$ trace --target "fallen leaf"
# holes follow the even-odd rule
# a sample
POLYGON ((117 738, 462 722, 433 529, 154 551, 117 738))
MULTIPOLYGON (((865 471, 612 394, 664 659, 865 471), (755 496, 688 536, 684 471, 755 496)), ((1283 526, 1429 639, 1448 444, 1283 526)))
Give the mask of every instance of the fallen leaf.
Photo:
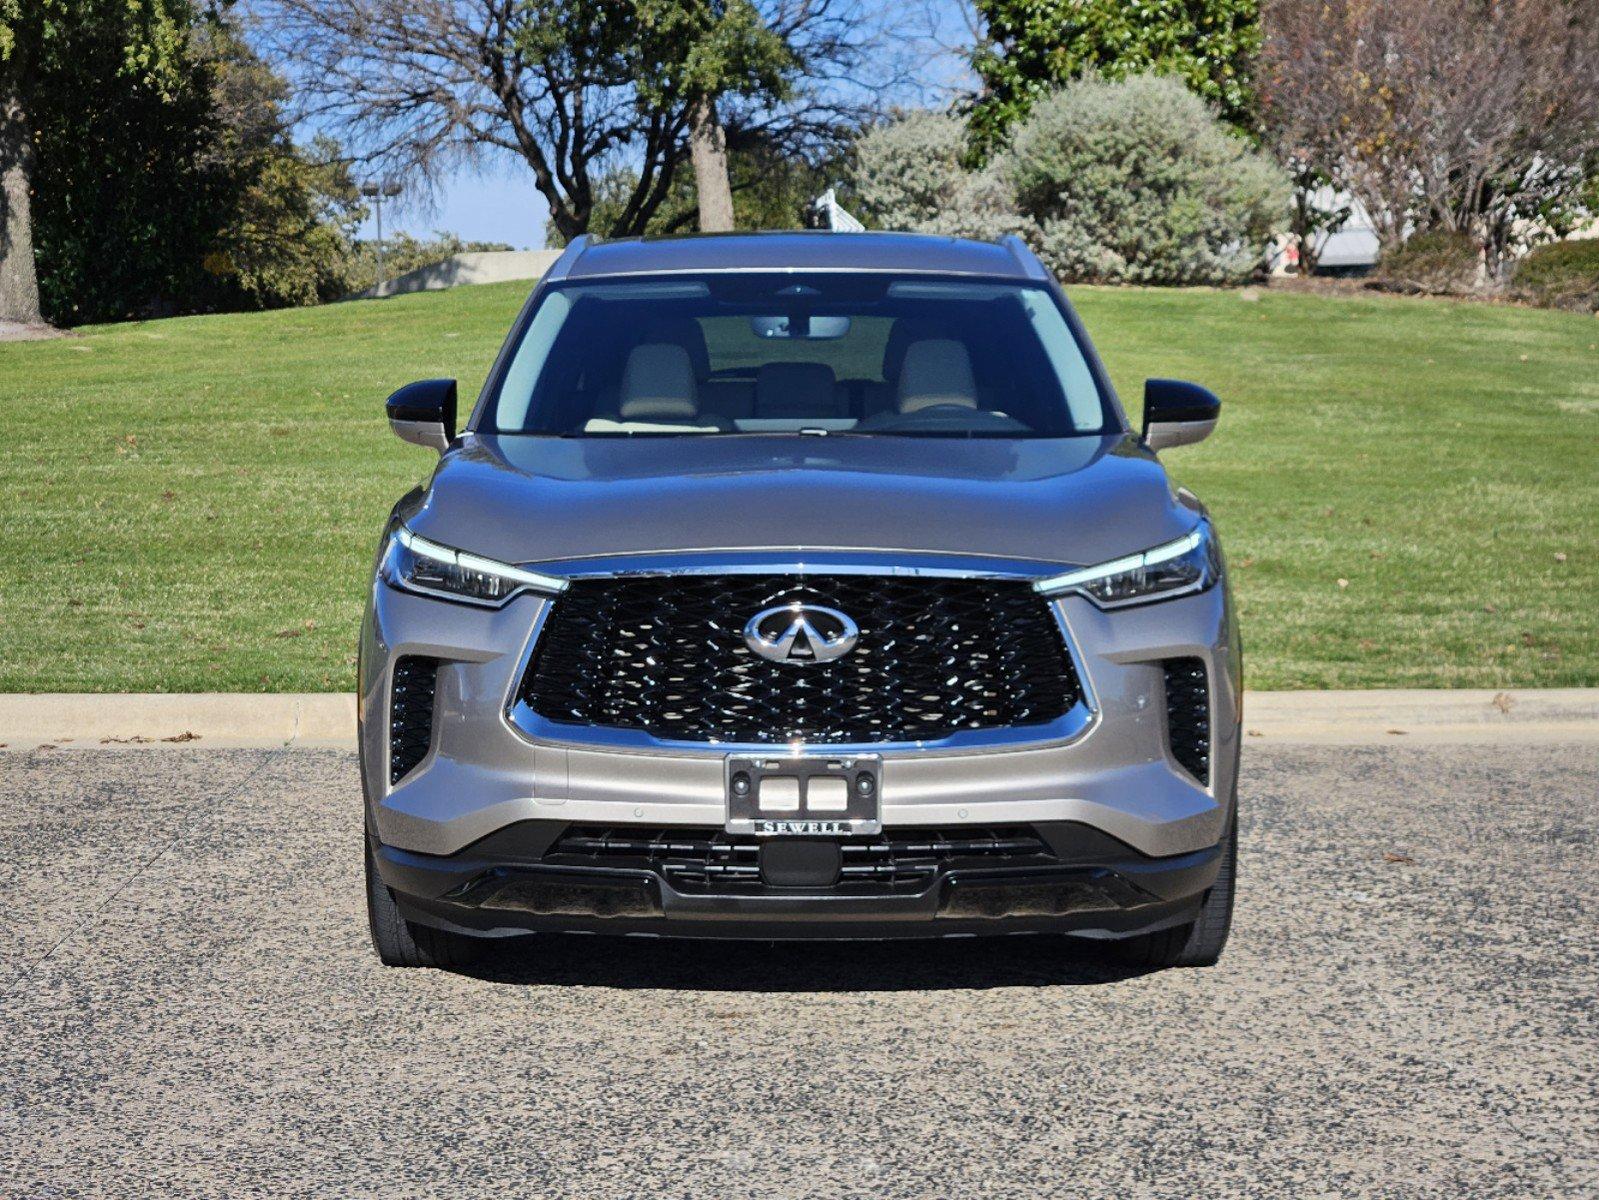
POLYGON ((1492 702, 1493 706, 1503 713, 1509 713, 1514 703, 1514 698, 1509 694, 1505 692, 1499 692, 1493 697, 1492 702))
POLYGON ((1567 555, 1563 552, 1556 552, 1554 558, 1557 563, 1563 563, 1567 561, 1567 555))
POLYGON ((1407 734, 1407 731, 1395 728, 1391 728, 1385 731, 1390 735, 1397 735, 1402 736, 1407 734))
POLYGON ((1487 613, 1495 613, 1497 610, 1493 604, 1485 604, 1483 607, 1483 611, 1487 613))
POLYGON ((275 632, 270 636, 281 639, 286 638, 296 638, 304 635, 305 630, 298 628, 289 628, 275 632))
POLYGON ((1392 852, 1385 852, 1383 858, 1385 862, 1394 864, 1413 865, 1415 861, 1412 857, 1405 855, 1392 852))
POLYGON ((100 739, 101 744, 150 744, 154 739, 140 735, 134 735, 126 738, 116 737, 105 737, 100 739))
POLYGON ((1346 589, 1349 585, 1349 581, 1345 578, 1339 578, 1337 581, 1337 586, 1341 589, 1346 589))
POLYGON ((200 736, 190 731, 186 731, 182 733, 160 739, 161 741, 169 743, 185 743, 200 739, 200 736))
POLYGON ((1246 731, 1248 737, 1261 737, 1264 735, 1261 731, 1254 729, 1250 729, 1246 731))
POLYGON ((57 748, 54 744, 45 743, 38 745, 37 749, 42 750, 53 750, 57 748))

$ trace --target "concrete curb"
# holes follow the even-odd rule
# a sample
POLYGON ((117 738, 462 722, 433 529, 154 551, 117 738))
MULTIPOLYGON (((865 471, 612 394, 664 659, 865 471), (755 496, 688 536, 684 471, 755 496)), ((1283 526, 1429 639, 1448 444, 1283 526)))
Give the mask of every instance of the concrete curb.
POLYGON ((110 748, 144 746, 215 748, 300 746, 354 749, 357 706, 353 694, 264 694, 212 693, 186 694, 48 694, 0 694, 0 743, 11 749, 25 749, 47 744, 76 748, 110 748))
MULTIPOLYGON (((355 697, 345 694, 66 694, 0 694, 0 747, 26 751, 45 745, 61 748, 190 747, 202 749, 264 747, 355 748, 355 697)), ((1324 692, 1247 692, 1244 725, 1249 742, 1323 744, 1599 744, 1599 688, 1578 689, 1394 690, 1324 692)))

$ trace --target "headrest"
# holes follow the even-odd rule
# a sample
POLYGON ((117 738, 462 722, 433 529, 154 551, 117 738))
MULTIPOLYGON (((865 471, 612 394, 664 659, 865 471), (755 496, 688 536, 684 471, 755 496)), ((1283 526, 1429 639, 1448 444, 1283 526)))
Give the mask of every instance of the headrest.
POLYGON ((961 342, 951 339, 926 339, 911 343, 907 349, 898 382, 898 408, 901 413, 909 413, 937 405, 977 408, 976 388, 968 351, 961 342))
POLYGON ((642 342, 652 344, 670 344, 682 347, 688 354, 697 379, 704 381, 710 373, 710 363, 706 339, 700 322, 690 317, 659 319, 649 324, 642 342))
POLYGON ((890 328, 883 355, 882 372, 883 379, 892 382, 898 377, 902 369, 906 352, 909 346, 920 340, 958 337, 958 332, 948 320, 924 317, 902 317, 895 320, 890 328))
POLYGON ((697 388, 689 353, 682 346, 660 343, 647 343, 634 347, 627 360, 620 387, 619 415, 624 421, 668 418, 693 419, 698 415, 697 388))
POLYGON ((835 377, 832 368, 821 363, 772 362, 762 366, 756 376, 754 414, 761 418, 821 418, 846 415, 846 404, 835 395, 835 377))

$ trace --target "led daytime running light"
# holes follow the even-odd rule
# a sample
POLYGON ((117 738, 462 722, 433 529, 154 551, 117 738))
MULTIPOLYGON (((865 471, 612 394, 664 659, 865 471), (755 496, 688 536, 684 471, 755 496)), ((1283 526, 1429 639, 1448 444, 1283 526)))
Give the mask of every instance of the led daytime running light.
POLYGON ((569 585, 568 580, 527 570, 471 553, 457 550, 429 540, 413 533, 402 525, 396 530, 395 539, 413 554, 462 570, 492 575, 547 593, 555 594, 565 591, 569 585))
POLYGON ((1182 538, 1153 548, 1148 551, 1039 580, 1034 583, 1035 590, 1046 596, 1054 596, 1078 590, 1093 582, 1136 571, 1189 554, 1203 544, 1207 536, 1207 527, 1202 523, 1182 538))

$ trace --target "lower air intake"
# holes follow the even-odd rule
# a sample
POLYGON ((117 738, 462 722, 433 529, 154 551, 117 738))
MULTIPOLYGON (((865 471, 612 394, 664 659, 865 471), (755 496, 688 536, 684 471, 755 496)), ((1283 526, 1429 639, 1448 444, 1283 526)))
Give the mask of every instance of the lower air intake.
POLYGON ((1208 675, 1204 661, 1193 656, 1166 660, 1164 664, 1169 743, 1173 758, 1201 783, 1208 785, 1210 781, 1211 739, 1208 675))
POLYGON ((390 784, 396 783, 417 766, 427 754, 432 740, 436 680, 439 660, 431 657, 402 656, 395 662, 392 672, 390 716, 390 784))

